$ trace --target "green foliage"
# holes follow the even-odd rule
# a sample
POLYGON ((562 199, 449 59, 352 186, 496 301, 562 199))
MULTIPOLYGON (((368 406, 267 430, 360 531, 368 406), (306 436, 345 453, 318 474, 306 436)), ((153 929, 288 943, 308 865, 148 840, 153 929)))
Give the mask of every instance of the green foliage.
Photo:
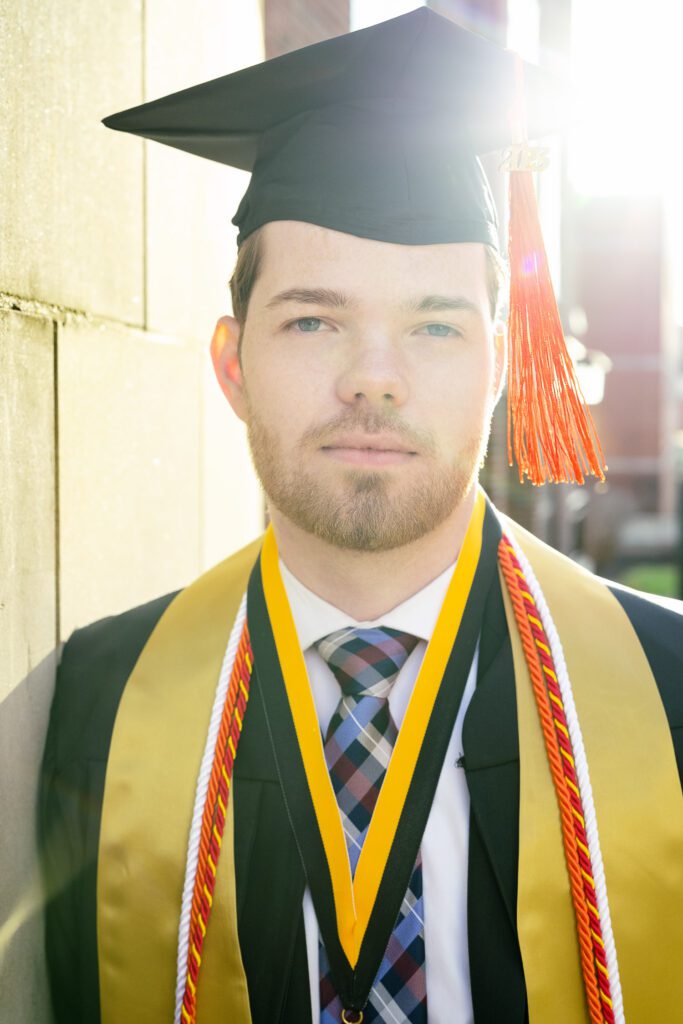
POLYGON ((635 589, 662 596, 673 597, 679 597, 679 575, 677 567, 671 564, 658 564, 642 563, 630 567, 620 574, 618 582, 635 589))

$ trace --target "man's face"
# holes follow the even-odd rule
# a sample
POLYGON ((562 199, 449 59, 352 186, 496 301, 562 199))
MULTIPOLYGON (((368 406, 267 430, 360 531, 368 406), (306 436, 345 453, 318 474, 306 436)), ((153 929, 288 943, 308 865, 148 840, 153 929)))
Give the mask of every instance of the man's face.
POLYGON ((446 521, 470 490, 484 454, 503 361, 502 344, 494 345, 483 245, 470 244, 408 246, 368 240, 300 222, 272 222, 262 229, 262 262, 242 336, 241 359, 243 390, 239 411, 246 421, 255 466, 271 505, 300 528, 342 548, 371 551, 389 550, 415 541, 446 521))

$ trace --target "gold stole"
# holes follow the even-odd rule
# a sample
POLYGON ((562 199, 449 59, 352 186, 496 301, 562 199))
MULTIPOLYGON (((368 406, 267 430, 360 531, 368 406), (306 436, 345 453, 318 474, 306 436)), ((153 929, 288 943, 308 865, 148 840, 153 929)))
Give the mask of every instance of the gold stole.
MULTIPOLYGON (((188 835, 195 790, 217 679, 230 630, 261 542, 257 541, 203 576, 174 599, 151 634, 128 681, 116 719, 107 769, 98 860, 97 915, 101 1012, 103 1024, 132 1020, 166 1024, 173 1020, 178 923, 188 835)), ((683 944, 683 913, 672 908, 683 887, 683 831, 680 793, 670 734, 649 666, 625 614, 605 586, 515 526, 514 531, 536 572, 563 641, 590 766, 628 1024, 646 1024, 667 1018, 667 1008, 683 1006, 683 984, 675 967, 683 944)), ((514 653, 521 751, 520 864, 518 923, 532 1024, 573 1024, 586 1018, 574 926, 555 799, 526 668, 509 604, 506 609, 514 653)), ((224 1020, 250 1024, 248 992, 238 944, 231 801, 198 991, 198 1024, 224 1020)))
MULTIPOLYGON (((683 972, 679 969, 683 942, 683 804, 670 729, 647 658, 620 603, 603 583, 511 522, 511 529, 533 567, 562 642, 584 741, 592 785, 627 1024, 646 1024, 673 1019, 683 1005, 683 972)), ((520 837, 517 923, 532 1024, 576 1024, 589 1019, 583 996, 577 942, 557 806, 530 680, 506 588, 501 580, 513 650, 519 725, 520 763, 520 837)))
MULTIPOLYGON (((171 602, 150 636, 125 687, 114 728, 105 782, 97 878, 97 923, 101 1014, 102 1024, 118 1024, 128 1021, 150 1024, 173 1024, 179 915, 196 782, 205 743, 216 686, 231 629, 261 544, 260 539, 198 579, 171 602)), ((233 806, 230 800, 211 920, 205 944, 198 1002, 198 1020, 210 1024, 223 1020, 241 1024, 250 1022, 248 992, 238 944, 233 849, 233 806)))

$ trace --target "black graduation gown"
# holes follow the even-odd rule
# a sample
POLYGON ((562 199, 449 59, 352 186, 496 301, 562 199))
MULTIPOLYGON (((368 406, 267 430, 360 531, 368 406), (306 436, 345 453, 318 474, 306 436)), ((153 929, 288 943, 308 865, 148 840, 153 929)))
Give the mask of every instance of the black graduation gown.
MULTIPOLYGON (((44 757, 39 798, 39 836, 46 891, 46 954, 57 1024, 96 1024, 100 1021, 96 929, 96 865, 106 764, 116 712, 125 684, 150 633, 174 595, 169 595, 76 632, 65 646, 59 672, 44 757)), ((512 653, 497 572, 490 572, 483 601, 477 686, 464 722, 462 767, 466 774, 471 799, 468 877, 468 937, 475 1024, 524 1024, 528 1019, 525 983, 516 929, 519 791, 519 757, 512 653)), ((253 1024, 312 1024, 302 904, 306 878, 284 802, 258 685, 252 692, 235 767, 235 861, 239 938, 249 990, 253 1024)), ((683 779, 683 617, 640 595, 613 588, 637 633, 653 670, 674 740, 679 771, 683 779)), ((487 509, 482 558, 495 560, 500 527, 487 509)))

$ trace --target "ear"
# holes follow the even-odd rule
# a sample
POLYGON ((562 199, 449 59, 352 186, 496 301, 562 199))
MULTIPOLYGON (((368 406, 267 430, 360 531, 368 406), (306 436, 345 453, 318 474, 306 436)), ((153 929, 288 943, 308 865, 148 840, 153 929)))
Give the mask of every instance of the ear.
POLYGON ((236 415, 244 421, 246 415, 246 400, 238 350, 240 334, 240 325, 233 316, 223 316, 217 321, 211 341, 210 352, 215 374, 219 385, 236 415))
POLYGON ((506 375, 507 361, 507 328, 505 323, 498 318, 493 324, 495 357, 494 394, 494 406, 500 398, 506 375))

